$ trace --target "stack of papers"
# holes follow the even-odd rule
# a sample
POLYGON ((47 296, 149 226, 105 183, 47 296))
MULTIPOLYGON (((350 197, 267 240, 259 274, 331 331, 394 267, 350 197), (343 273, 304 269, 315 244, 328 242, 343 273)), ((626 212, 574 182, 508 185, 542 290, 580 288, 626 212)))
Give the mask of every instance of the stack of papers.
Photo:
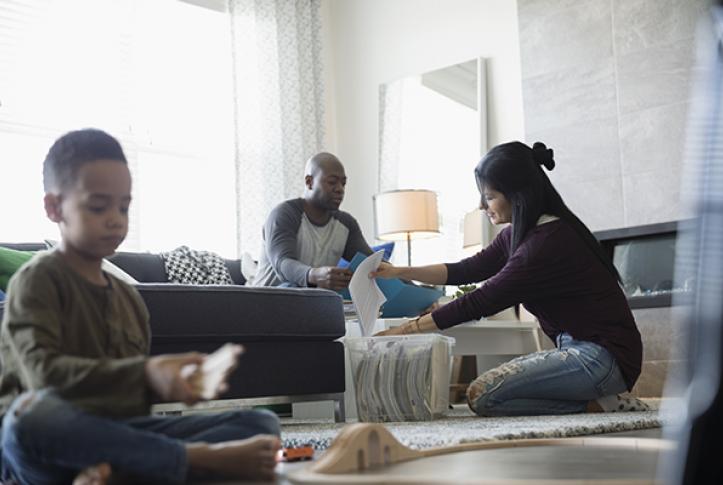
POLYGON ((377 337, 373 339, 355 338, 345 338, 345 344, 349 348, 357 403, 357 410, 360 421, 421 421, 434 419, 444 414, 448 406, 450 370, 453 339, 437 335, 419 335, 396 337, 377 337))

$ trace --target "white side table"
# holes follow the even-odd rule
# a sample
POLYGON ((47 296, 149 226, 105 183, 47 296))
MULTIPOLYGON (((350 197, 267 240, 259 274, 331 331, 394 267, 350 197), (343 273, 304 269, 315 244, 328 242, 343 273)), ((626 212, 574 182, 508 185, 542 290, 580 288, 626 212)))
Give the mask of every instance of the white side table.
MULTIPOLYGON (((483 366, 484 356, 522 355, 542 350, 538 330, 540 325, 535 321, 499 320, 482 320, 460 324, 442 332, 443 335, 453 337, 456 341, 453 351, 453 355, 478 355, 478 374, 488 370, 483 366)), ((383 321, 386 328, 400 325, 408 319, 388 319, 383 321)))

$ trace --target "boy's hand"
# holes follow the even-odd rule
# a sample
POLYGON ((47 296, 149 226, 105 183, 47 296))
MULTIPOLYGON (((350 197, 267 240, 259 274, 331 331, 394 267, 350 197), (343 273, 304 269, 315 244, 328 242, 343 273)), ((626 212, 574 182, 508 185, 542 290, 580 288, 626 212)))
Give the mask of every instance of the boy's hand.
POLYGON ((390 263, 382 261, 379 266, 377 270, 370 273, 369 276, 371 278, 376 278, 378 277, 387 279, 390 278, 394 278, 398 277, 400 273, 400 269, 394 266, 390 263))
POLYGON ((321 288, 325 288, 335 290, 340 290, 348 287, 350 281, 353 273, 350 269, 330 266, 313 268, 308 273, 308 282, 321 288))
POLYGON ((204 357, 204 361, 200 366, 192 364, 183 367, 181 371, 183 377, 187 380, 194 390, 200 394, 201 398, 208 400, 214 399, 224 392, 228 389, 228 385, 227 381, 230 374, 237 366, 239 357, 244 350, 243 346, 237 344, 227 343, 211 354, 204 357))
POLYGON ((150 357, 146 362, 145 368, 146 380, 150 389, 154 392, 164 401, 179 401, 189 405, 193 404, 199 401, 201 397, 199 389, 195 389, 184 376, 182 372, 183 366, 192 365, 197 366, 202 364, 204 360, 204 355, 196 352, 182 354, 169 354, 150 357))

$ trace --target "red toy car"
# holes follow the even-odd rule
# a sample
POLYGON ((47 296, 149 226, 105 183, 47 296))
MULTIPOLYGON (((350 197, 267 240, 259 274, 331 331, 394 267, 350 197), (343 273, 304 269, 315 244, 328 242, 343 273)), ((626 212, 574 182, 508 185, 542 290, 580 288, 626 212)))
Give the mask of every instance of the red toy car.
POLYGON ((306 460, 312 460, 314 453, 314 448, 310 445, 304 445, 306 446, 283 448, 279 451, 279 457, 280 461, 289 462, 299 461, 306 460))

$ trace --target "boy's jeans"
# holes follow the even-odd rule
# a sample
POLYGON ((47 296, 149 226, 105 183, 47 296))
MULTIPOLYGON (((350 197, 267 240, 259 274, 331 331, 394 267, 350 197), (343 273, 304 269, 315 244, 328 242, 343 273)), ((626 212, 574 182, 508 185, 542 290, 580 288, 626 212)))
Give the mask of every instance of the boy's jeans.
POLYGON ((557 349, 538 352, 516 358, 479 376, 473 383, 482 386, 482 392, 474 401, 469 403, 471 409, 480 416, 501 416, 567 414, 585 412, 588 401, 626 391, 626 385, 619 368, 612 355, 603 347, 591 342, 574 340, 568 333, 561 333, 557 339, 557 349))
POLYGON ((188 469, 185 448, 185 442, 218 442, 243 439, 259 434, 280 434, 279 421, 273 413, 253 410, 186 416, 147 416, 118 420, 97 416, 81 411, 49 390, 23 393, 16 399, 5 415, 2 425, 2 480, 14 479, 17 483, 37 485, 70 483, 80 470, 104 462, 109 463, 113 470, 159 482, 182 482, 187 479, 188 469))

